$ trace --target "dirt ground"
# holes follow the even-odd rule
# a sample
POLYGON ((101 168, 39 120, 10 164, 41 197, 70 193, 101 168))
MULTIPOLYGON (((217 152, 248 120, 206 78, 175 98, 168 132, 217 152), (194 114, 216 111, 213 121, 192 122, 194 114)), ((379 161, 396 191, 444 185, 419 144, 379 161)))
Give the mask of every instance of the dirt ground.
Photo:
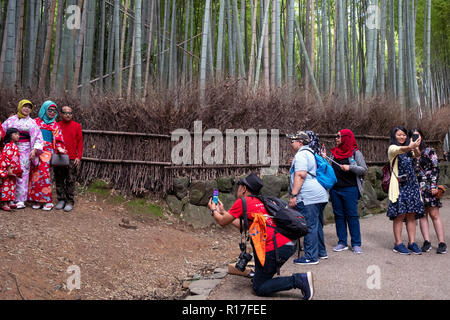
POLYGON ((173 215, 157 219, 134 214, 123 204, 110 203, 107 198, 101 199, 96 195, 87 193, 77 197, 75 209, 70 213, 53 210, 49 212, 28 208, 10 213, 0 211, 0 300, 7 299, 56 299, 66 300, 105 299, 184 299, 188 290, 183 288, 183 282, 197 276, 209 275, 217 267, 226 267, 228 263, 235 261, 239 253, 239 233, 230 227, 223 229, 219 227, 210 229, 196 230, 182 223, 173 215), (76 285, 74 280, 76 273, 68 272, 70 266, 79 266, 80 289, 68 290, 67 284, 76 285), (138 225, 136 230, 120 227, 123 218, 130 219, 130 224, 138 225))

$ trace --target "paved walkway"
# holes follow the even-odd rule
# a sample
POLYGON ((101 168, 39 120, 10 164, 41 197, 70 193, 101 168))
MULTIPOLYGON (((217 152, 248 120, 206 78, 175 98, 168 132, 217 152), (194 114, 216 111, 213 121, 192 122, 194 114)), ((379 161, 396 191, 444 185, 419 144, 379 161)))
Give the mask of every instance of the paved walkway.
MULTIPOLYGON (((432 251, 419 255, 400 255, 392 251, 394 241, 393 237, 392 222, 383 214, 360 219, 364 254, 356 255, 350 250, 338 253, 332 251, 332 247, 337 243, 335 224, 325 225, 324 230, 329 259, 320 261, 319 265, 305 266, 293 265, 292 258, 281 268, 281 276, 299 272, 312 271, 315 279, 315 300, 338 300, 342 299, 377 300, 391 300, 404 299, 423 300, 431 299, 435 300, 450 299, 450 247, 449 254, 440 255, 436 254, 437 238, 430 220, 430 227, 431 241, 433 247, 432 251)), ((228 275, 222 283, 210 296, 210 300, 220 299, 229 300, 298 299, 301 295, 298 289, 278 293, 270 298, 263 298, 255 296, 252 291, 250 280, 241 276, 228 275)), ((440 211, 446 233, 446 242, 450 245, 450 200, 446 198, 440 211)), ((418 224, 416 242, 421 246, 423 241, 418 224)), ((408 241, 405 226, 402 233, 405 245, 408 241)))

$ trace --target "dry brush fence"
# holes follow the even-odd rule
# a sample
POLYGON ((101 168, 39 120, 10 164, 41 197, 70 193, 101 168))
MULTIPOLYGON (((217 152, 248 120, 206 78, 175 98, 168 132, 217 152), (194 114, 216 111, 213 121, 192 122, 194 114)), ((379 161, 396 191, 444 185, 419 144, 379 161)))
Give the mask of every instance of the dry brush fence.
MULTIPOLYGON (((97 130, 83 130, 84 136, 84 156, 79 181, 87 185, 95 179, 107 180, 117 189, 130 193, 138 194, 144 192, 163 196, 170 191, 174 177, 187 176, 192 180, 208 180, 223 176, 237 176, 244 175, 251 171, 260 173, 262 168, 270 167, 270 164, 253 163, 249 165, 249 139, 245 138, 245 148, 246 152, 244 164, 236 164, 237 158, 236 144, 234 150, 234 164, 218 164, 208 165, 204 163, 199 164, 179 165, 173 164, 171 158, 172 148, 180 141, 171 141, 171 135, 97 130)), ((382 136, 356 135, 358 146, 364 155, 368 165, 380 165, 386 162, 386 150, 389 138, 382 136)), ((289 160, 293 155, 289 141, 284 134, 280 133, 279 146, 279 156, 280 170, 285 171, 289 169, 289 160)), ((335 134, 319 134, 319 138, 325 145, 328 150, 333 147, 335 134)), ((441 154, 441 142, 437 140, 427 142, 441 154)), ((270 150, 271 135, 269 131, 267 149, 270 150)), ((202 141, 202 151, 210 142, 202 141)), ((226 155, 224 150, 224 160, 226 155)))

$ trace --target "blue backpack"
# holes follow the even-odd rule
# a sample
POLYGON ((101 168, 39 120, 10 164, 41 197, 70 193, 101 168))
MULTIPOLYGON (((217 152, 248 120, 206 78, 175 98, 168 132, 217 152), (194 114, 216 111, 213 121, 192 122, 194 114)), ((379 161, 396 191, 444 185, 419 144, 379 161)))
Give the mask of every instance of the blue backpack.
POLYGON ((334 171, 332 167, 328 162, 328 161, 321 156, 314 152, 308 149, 303 149, 310 152, 314 155, 316 162, 317 169, 316 170, 316 175, 313 174, 309 172, 307 173, 309 174, 317 179, 320 184, 327 190, 330 190, 334 185, 337 181, 337 179, 334 171))

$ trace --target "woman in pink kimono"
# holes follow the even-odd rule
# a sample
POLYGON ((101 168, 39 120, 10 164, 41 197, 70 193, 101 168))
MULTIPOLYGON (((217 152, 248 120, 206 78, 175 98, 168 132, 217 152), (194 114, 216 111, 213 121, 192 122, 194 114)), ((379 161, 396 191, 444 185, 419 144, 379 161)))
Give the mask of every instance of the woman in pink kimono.
POLYGON ((31 159, 35 157, 38 153, 43 151, 43 137, 40 129, 37 125, 34 119, 30 117, 33 108, 33 104, 28 100, 23 100, 19 102, 17 114, 7 119, 2 125, 2 127, 5 131, 10 128, 17 128, 20 134, 20 138, 17 144, 20 155, 20 164, 23 171, 21 178, 17 178, 16 185, 16 205, 17 209, 25 208, 25 201, 27 201, 29 183, 31 159))
POLYGON ((58 115, 57 106, 53 101, 46 101, 43 104, 39 112, 39 117, 35 119, 36 123, 41 130, 44 142, 43 152, 39 153, 37 159, 34 159, 31 168, 29 193, 28 198, 29 202, 34 202, 33 209, 41 209, 45 211, 49 211, 53 208, 52 189, 52 183, 50 173, 50 162, 51 158, 54 153, 66 153, 64 146, 64 142, 62 132, 57 122, 55 121, 58 115))

